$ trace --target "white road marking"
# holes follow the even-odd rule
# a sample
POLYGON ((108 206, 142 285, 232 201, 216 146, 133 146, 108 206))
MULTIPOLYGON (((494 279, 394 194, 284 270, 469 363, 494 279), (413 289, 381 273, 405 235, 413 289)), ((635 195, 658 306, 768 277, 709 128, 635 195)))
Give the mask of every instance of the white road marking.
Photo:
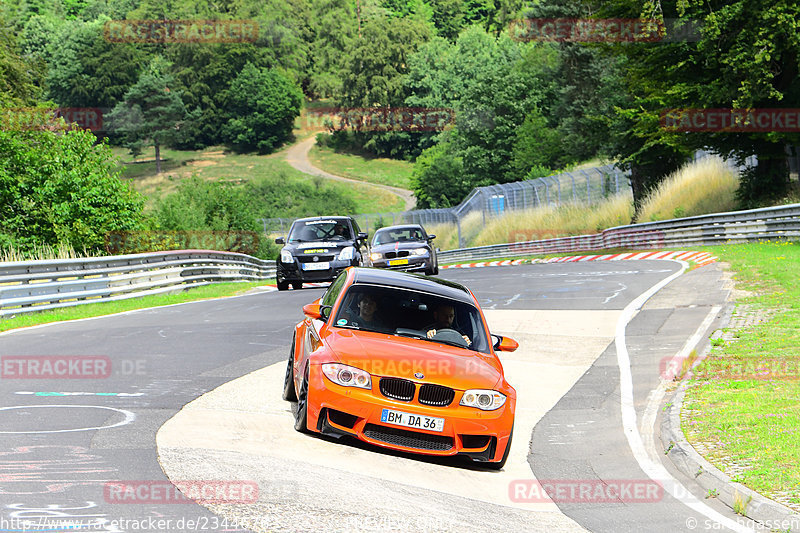
MULTIPOLYGON (((651 458, 637 426, 637 416, 633 400, 633 386, 630 359, 626 344, 626 326, 646 301, 662 288, 679 276, 688 268, 688 264, 681 262, 682 269, 657 283, 626 306, 617 323, 615 344, 620 375, 621 410, 624 433, 634 457, 642 470, 653 480, 662 484, 665 491, 688 507, 721 525, 737 532, 748 532, 752 530, 712 509, 698 499, 676 479, 672 476, 660 462, 651 458)), ((655 399, 651 395, 651 402, 655 399)))
POLYGON ((0 411, 4 411, 20 409, 51 408, 79 408, 102 409, 118 412, 124 416, 124 420, 111 425, 57 430, 39 430, 17 431, 0 431, 0 434, 33 434, 58 433, 88 431, 113 428, 128 424, 132 422, 136 419, 136 415, 129 411, 111 407, 90 405, 24 405, 18 406, 0 407, 0 411))

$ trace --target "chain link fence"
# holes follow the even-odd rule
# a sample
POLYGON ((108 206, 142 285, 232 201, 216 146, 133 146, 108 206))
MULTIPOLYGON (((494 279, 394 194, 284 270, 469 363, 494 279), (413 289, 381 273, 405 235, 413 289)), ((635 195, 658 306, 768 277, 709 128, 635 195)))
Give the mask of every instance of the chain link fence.
MULTIPOLYGON (((487 218, 498 217, 510 211, 530 209, 542 206, 557 206, 566 203, 577 203, 594 204, 606 198, 620 194, 632 195, 627 173, 611 165, 577 170, 540 178, 511 183, 477 187, 457 206, 447 208, 414 210, 403 212, 350 215, 357 220, 363 231, 371 232, 380 227, 398 224, 417 223, 427 227, 442 224, 455 224, 458 231, 458 247, 462 248, 486 222, 487 218), (473 223, 464 224, 468 216, 473 223)), ((294 219, 280 218, 262 219, 265 233, 272 236, 285 235, 294 219)))

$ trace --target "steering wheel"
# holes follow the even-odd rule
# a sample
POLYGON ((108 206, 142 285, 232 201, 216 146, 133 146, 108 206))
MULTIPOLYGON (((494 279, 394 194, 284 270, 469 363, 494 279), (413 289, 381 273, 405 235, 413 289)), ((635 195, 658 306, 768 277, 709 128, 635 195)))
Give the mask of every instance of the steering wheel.
POLYGON ((467 348, 469 345, 460 332, 453 329, 445 328, 441 329, 437 329, 431 340, 435 340, 459 345, 467 348))

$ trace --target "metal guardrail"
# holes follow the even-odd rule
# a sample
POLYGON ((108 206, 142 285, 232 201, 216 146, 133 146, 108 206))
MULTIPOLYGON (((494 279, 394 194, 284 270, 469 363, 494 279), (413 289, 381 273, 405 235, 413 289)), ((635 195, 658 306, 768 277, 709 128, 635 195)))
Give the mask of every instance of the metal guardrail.
POLYGON ((34 311, 137 297, 222 281, 256 281, 275 277, 275 262, 262 260, 244 254, 202 250, 183 250, 103 257, 61 260, 48 260, 0 263, 0 317, 34 311))
POLYGON ((710 246, 724 244, 734 244, 767 240, 800 240, 800 204, 716 214, 623 226, 608 229, 598 234, 575 236, 485 246, 438 252, 441 263, 527 255, 602 250, 622 247, 637 249, 646 249, 693 246, 710 246))
MULTIPOLYGON (((256 281, 275 277, 275 262, 261 260, 244 254, 201 250, 185 250, 92 258, 0 263, 0 317, 15 314, 97 302, 130 298, 223 281, 256 281)), ((439 252, 440 262, 468 261, 493 258, 540 254, 601 250, 622 247, 637 249, 702 246, 770 240, 800 240, 800 204, 701 216, 609 228, 598 234, 509 243, 439 252)))

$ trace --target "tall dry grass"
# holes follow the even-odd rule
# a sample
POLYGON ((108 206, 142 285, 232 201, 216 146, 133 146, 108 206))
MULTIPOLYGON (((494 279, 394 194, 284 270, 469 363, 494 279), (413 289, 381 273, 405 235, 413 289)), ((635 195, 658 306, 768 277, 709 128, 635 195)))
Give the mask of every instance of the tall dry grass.
POLYGON ((720 157, 709 157, 699 161, 689 163, 664 180, 644 201, 638 218, 640 222, 656 221, 732 211, 738 207, 735 195, 739 185, 738 173, 727 166, 720 157))
POLYGON ((633 215, 632 201, 629 195, 618 195, 607 199, 597 204, 588 206, 580 203, 572 203, 559 206, 543 206, 527 210, 508 212, 502 216, 488 220, 485 226, 472 241, 471 245, 477 246, 501 243, 537 240, 566 236, 597 233, 610 227, 629 224, 633 215))
POLYGON ((13 247, 0 249, 0 262, 26 261, 37 260, 66 259, 71 259, 91 256, 84 250, 83 254, 77 253, 72 246, 66 243, 60 243, 56 246, 44 245, 34 247, 32 250, 24 252, 13 247))

